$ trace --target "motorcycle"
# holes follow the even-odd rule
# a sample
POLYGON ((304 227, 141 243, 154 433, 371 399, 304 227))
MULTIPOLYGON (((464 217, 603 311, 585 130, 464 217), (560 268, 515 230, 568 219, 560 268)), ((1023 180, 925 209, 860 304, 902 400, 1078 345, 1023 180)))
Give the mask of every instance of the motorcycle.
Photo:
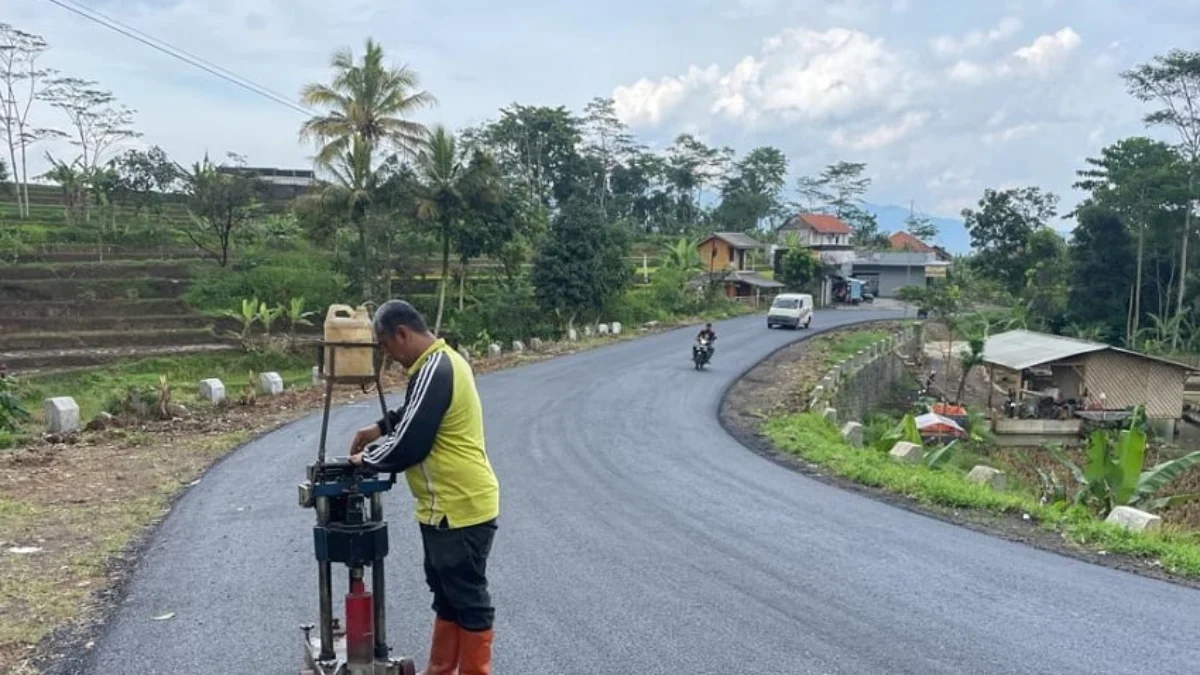
POLYGON ((693 362, 696 370, 701 370, 710 360, 712 353, 712 348, 709 339, 699 339, 693 345, 693 362))

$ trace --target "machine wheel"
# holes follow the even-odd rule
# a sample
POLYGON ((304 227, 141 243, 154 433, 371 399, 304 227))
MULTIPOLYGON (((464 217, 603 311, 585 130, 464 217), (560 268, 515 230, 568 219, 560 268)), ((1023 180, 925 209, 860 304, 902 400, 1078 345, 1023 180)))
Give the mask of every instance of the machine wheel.
POLYGON ((401 675, 417 675, 417 672, 415 662, 411 659, 406 658, 400 661, 400 671, 401 675))

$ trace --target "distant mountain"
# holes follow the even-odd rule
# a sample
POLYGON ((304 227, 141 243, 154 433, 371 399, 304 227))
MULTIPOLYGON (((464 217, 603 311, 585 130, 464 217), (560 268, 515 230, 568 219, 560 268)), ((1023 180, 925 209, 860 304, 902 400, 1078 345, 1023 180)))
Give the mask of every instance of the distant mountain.
MULTIPOLYGON (((970 237, 961 219, 927 216, 938 228, 938 235, 935 242, 930 242, 942 247, 951 254, 967 254, 970 250, 970 237)), ((905 223, 909 215, 909 208, 895 205, 888 205, 882 206, 870 204, 864 204, 865 209, 876 216, 880 230, 888 234, 905 229, 905 223)))

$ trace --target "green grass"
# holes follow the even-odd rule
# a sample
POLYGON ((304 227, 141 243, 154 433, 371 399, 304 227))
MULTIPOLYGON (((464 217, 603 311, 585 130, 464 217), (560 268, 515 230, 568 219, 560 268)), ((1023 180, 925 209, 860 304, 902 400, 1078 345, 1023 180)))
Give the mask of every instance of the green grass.
POLYGON ((890 333, 885 331, 877 330, 863 330, 840 333, 834 338, 826 338, 830 350, 827 359, 828 365, 832 366, 843 360, 853 356, 859 351, 868 348, 875 343, 887 337, 890 333))
POLYGON ((999 491, 967 482, 963 471, 957 468, 938 470, 896 463, 887 455, 871 448, 856 448, 848 444, 837 429, 814 412, 773 417, 764 424, 765 433, 779 449, 824 467, 840 477, 905 496, 927 505, 1013 514, 1028 514, 1048 530, 1062 532, 1071 540, 1088 548, 1158 560, 1166 570, 1188 577, 1200 577, 1200 534, 1171 527, 1152 533, 1136 533, 1102 522, 1082 508, 1063 505, 1043 506, 1033 494, 1019 489, 999 491))
POLYGON ((82 417, 85 422, 104 410, 113 398, 121 396, 131 387, 158 387, 159 375, 166 375, 172 388, 172 400, 186 404, 197 402, 198 381, 207 378, 219 378, 226 384, 227 396, 234 396, 248 380, 249 372, 278 371, 288 387, 311 382, 311 368, 315 363, 315 357, 267 354, 217 353, 160 357, 112 364, 100 368, 34 377, 22 380, 21 387, 22 398, 30 412, 39 411, 41 400, 53 396, 73 396, 80 407, 82 417))

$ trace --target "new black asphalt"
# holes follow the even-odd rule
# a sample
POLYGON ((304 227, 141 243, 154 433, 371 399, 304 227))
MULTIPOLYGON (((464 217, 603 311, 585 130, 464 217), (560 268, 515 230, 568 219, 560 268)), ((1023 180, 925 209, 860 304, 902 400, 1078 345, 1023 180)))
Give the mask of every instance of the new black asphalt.
MULTIPOLYGON (((969 674, 1200 674, 1200 593, 987 536, 839 490, 780 467, 737 444, 717 423, 720 396, 738 375, 779 347, 808 333, 767 330, 761 316, 719 323, 716 360, 702 373, 690 364, 691 329, 655 335, 480 378, 491 455, 502 486, 502 517, 489 571, 498 612, 494 670, 498 675, 969 674)), ((311 415, 246 446, 210 471, 175 507, 138 564, 127 597, 96 647, 88 672, 108 674, 297 673, 300 661, 300 624, 315 621, 316 569, 311 550, 312 513, 296 506, 296 485, 315 456, 320 419, 311 415)), ((392 527, 388 630, 397 651, 424 658, 431 619, 409 496, 402 483, 387 497, 392 527)), ((331 422, 332 447, 343 453, 352 429, 376 419, 378 409, 366 400, 334 411, 331 422)), ((867 310, 818 312, 813 331, 851 321, 896 316, 867 310)), ((335 608, 340 607, 344 581, 335 590, 335 608)))

